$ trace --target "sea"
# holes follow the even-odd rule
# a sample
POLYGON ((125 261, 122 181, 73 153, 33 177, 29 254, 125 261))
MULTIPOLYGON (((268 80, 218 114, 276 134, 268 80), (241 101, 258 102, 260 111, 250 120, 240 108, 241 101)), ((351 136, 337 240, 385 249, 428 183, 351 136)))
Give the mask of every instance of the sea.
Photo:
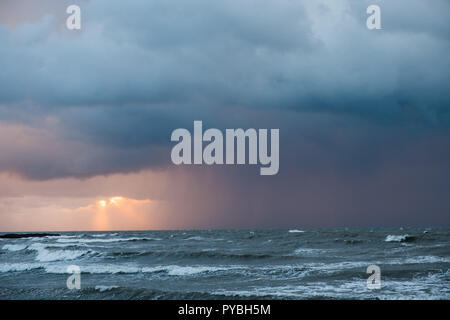
POLYGON ((229 299, 440 299, 450 299, 450 228, 377 228, 371 229, 337 228, 331 229, 235 230, 70 232, 57 233, 49 235, 10 239, 0 238, 0 299, 229 299), (378 274, 367 273, 368 267, 375 265, 380 269, 378 274), (379 288, 373 288, 378 278, 379 288))

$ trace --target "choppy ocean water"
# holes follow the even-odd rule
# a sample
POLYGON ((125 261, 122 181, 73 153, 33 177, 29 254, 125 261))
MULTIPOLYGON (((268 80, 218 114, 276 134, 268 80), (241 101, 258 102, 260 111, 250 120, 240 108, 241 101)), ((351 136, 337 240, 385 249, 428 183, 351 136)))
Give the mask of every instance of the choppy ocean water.
POLYGON ((343 229, 290 230, 225 230, 177 231, 77 232, 62 233, 58 236, 15 239, 0 239, 0 299, 450 299, 450 230, 429 228, 379 229, 343 229), (381 290, 371 290, 367 288, 367 266, 377 264, 381 270, 381 290), (69 265, 78 265, 81 271, 81 290, 69 290, 66 285, 69 265))

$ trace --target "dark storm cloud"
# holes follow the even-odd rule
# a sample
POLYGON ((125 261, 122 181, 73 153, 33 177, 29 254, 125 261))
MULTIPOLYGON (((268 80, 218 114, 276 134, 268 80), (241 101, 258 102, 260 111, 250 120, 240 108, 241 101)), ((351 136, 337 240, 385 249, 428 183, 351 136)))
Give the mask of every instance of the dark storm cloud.
MULTIPOLYGON (((365 26, 367 1, 263 1, 259 0, 237 1, 143 1, 96 0, 79 2, 82 8, 82 29, 79 33, 64 30, 65 11, 56 11, 52 1, 41 2, 27 21, 27 13, 18 14, 20 1, 2 3, 2 11, 12 12, 0 26, 0 117, 3 122, 48 130, 40 143, 45 144, 53 134, 60 147, 38 157, 27 151, 27 158, 6 140, 2 148, 10 156, 1 163, 1 170, 13 170, 34 178, 52 178, 56 176, 85 176, 130 171, 167 163, 170 131, 179 127, 190 127, 193 120, 201 119, 208 125, 222 128, 257 127, 279 128, 317 145, 317 155, 325 157, 320 148, 336 151, 327 157, 339 164, 340 152, 346 148, 358 159, 357 149, 364 148, 368 164, 384 160, 378 152, 396 147, 383 132, 387 126, 416 126, 446 129, 449 119, 449 29, 446 23, 449 1, 439 0, 427 6, 419 1, 374 1, 381 5, 383 30, 369 31, 365 26), (362 119, 328 126, 309 114, 342 116, 344 120, 355 116, 362 119), (339 126, 359 128, 340 142, 328 138, 339 126), (314 122, 306 128, 288 122, 294 116, 288 113, 303 113, 314 122), (366 136, 366 125, 380 126, 366 136), (162 154, 155 154, 155 148, 163 148, 162 154)), ((346 171, 359 166, 360 161, 350 160, 346 171)), ((414 140, 420 130, 408 136, 414 140)))
POLYGON ((105 1, 99 0, 83 5, 83 30, 78 36, 68 31, 55 31, 55 19, 48 16, 30 25, 20 25, 13 31, 2 28, 0 36, 3 45, 0 57, 5 63, 1 79, 0 99, 4 102, 31 100, 43 105, 119 105, 137 103, 189 102, 200 104, 240 105, 254 107, 292 108, 391 117, 402 117, 414 113, 421 116, 422 120, 438 122, 448 120, 448 97, 450 60, 448 56, 450 34, 445 20, 450 4, 446 1, 438 1, 430 7, 419 2, 414 7, 410 1, 381 1, 384 30, 370 32, 365 27, 365 1, 337 1, 333 4, 307 1, 188 1, 105 1))

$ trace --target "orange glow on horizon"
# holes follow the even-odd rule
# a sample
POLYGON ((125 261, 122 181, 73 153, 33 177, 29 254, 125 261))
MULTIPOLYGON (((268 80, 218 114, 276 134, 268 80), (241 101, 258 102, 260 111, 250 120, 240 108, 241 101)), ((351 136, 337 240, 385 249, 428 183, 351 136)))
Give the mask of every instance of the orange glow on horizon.
POLYGON ((163 179, 155 179, 152 172, 145 173, 88 178, 88 180, 64 179, 41 182, 23 180, 19 177, 0 172, 0 190, 10 189, 14 192, 10 195, 4 195, 0 200, 0 232, 45 232, 119 230, 141 230, 160 229, 164 227, 163 221, 169 221, 167 213, 170 208, 169 201, 161 199, 152 199, 148 197, 156 191, 146 184, 150 180, 165 180, 163 179), (15 190, 23 190, 25 195, 20 197, 15 194, 15 190), (58 190, 57 195, 51 190, 58 190), (148 192, 141 191, 148 188, 148 192), (35 195, 37 191, 41 192, 35 195))
POLYGON ((141 214, 145 211, 152 202, 150 199, 140 200, 118 196, 114 196, 109 198, 100 200, 97 202, 98 206, 88 206, 93 214, 93 226, 94 230, 109 230, 119 221, 125 221, 136 226, 148 224, 148 222, 146 217, 141 214))

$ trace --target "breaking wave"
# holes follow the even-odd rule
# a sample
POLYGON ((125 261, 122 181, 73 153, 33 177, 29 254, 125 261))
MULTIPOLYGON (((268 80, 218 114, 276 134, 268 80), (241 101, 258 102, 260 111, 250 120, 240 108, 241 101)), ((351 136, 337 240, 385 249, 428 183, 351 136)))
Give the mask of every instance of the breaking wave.
POLYGON ((385 239, 386 242, 411 242, 417 239, 416 238, 416 237, 406 234, 404 235, 388 235, 385 239))
POLYGON ((3 250, 13 251, 19 251, 23 250, 27 248, 27 245, 10 244, 7 244, 2 247, 3 250))
POLYGON ((306 231, 296 229, 292 229, 292 230, 287 231, 290 233, 303 233, 306 231))
POLYGON ((91 250, 52 250, 48 248, 57 247, 59 246, 56 244, 52 244, 34 243, 30 245, 15 245, 11 244, 3 246, 3 249, 14 252, 25 250, 32 251, 36 251, 35 261, 46 262, 72 260, 79 258, 85 255, 95 253, 91 250))

